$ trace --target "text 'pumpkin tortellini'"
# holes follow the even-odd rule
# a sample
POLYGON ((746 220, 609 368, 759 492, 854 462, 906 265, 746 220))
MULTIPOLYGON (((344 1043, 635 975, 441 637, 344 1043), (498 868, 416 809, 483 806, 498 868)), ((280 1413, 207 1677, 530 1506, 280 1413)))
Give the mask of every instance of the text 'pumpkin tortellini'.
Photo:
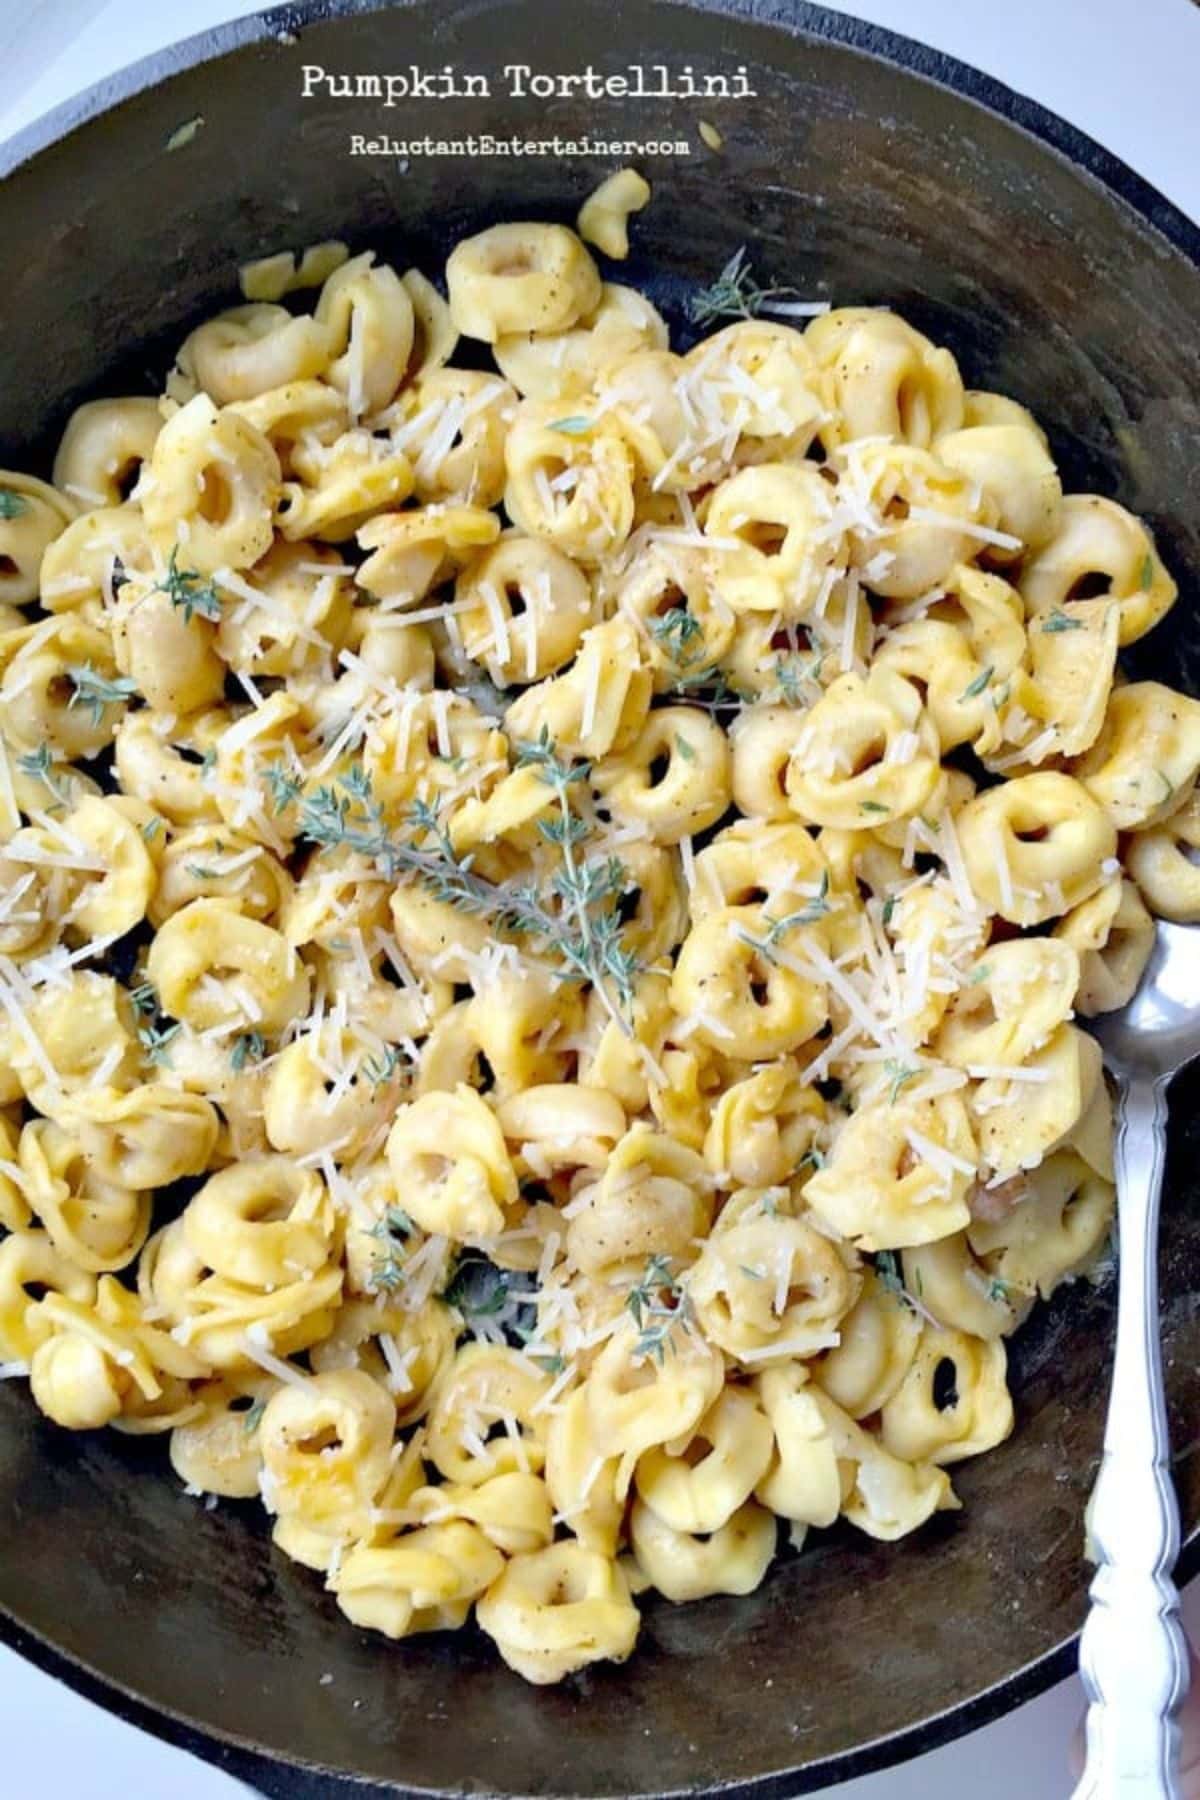
POLYGON ((1030 927, 1061 915, 1090 896, 1104 880, 1101 867, 1116 851, 1116 830, 1107 812, 1079 780, 1059 772, 1045 771, 1027 775, 985 790, 958 810, 954 822, 971 888, 987 908, 1015 925, 1030 927))
POLYGON ((809 1179, 804 1190, 806 1202, 841 1234, 868 1250, 885 1250, 932 1242, 968 1225, 967 1190, 976 1173, 978 1154, 967 1111, 960 1096, 952 1092, 924 1100, 905 1097, 864 1105, 847 1120, 824 1166, 809 1179))
POLYGON ((890 670, 875 669, 864 679, 852 673, 839 677, 808 713, 793 746, 784 777, 788 804, 806 823, 851 830, 908 818, 922 810, 941 776, 937 733, 915 686, 890 670))
POLYGON ((515 223, 495 226, 459 243, 445 265, 450 311, 455 327, 464 335, 490 344, 514 331, 558 332, 569 328, 599 305, 602 284, 595 263, 577 236, 565 227, 539 223, 515 223))
POLYGON ((837 1340, 839 1323, 855 1301, 858 1279, 831 1239, 803 1219, 775 1215, 753 1208, 727 1227, 724 1215, 700 1255, 688 1279, 688 1291, 705 1336, 750 1371, 776 1362, 814 1355, 837 1340))
POLYGON ((505 1211, 517 1199, 517 1183, 502 1130, 493 1112, 473 1089, 460 1082, 453 1092, 428 1092, 398 1108, 387 1140, 387 1157, 401 1206, 424 1230, 459 1239, 484 1238, 504 1229, 505 1211))

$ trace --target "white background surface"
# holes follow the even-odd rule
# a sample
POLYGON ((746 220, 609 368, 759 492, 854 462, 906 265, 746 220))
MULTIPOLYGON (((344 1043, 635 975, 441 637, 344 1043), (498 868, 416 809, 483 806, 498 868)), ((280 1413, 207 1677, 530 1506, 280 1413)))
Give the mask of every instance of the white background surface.
MULTIPOLYGON (((971 62, 1063 115, 1102 141, 1195 218, 1200 219, 1200 130, 1195 92, 1200 66, 1200 8, 1182 0, 1004 0, 859 0, 844 8, 971 62)), ((0 1740, 5 1745, 1 1789, 18 1800, 37 1795, 53 1800, 126 1800, 138 1793, 155 1800, 225 1800, 244 1791, 215 1770, 120 1723, 0 1648, 0 1740)), ((0 0, 0 138, 115 69, 171 40, 243 14, 248 6, 233 0, 0 0)), ((842 1800, 1061 1800, 1068 1794, 1067 1743, 1084 1702, 1074 1679, 987 1729, 902 1767, 847 1784, 837 1791, 842 1800)), ((1184 1611, 1194 1637, 1200 1637, 1200 1582, 1187 1593, 1184 1611)))

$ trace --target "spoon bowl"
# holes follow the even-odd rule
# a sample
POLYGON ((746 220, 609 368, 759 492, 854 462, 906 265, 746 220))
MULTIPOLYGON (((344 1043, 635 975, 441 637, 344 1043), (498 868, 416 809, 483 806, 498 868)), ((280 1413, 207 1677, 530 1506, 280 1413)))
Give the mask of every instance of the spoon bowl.
POLYGON ((1102 1046, 1105 1062, 1115 1076, 1169 1078, 1200 1053, 1200 927, 1160 922, 1157 928, 1155 944, 1136 993, 1124 1008, 1091 1021, 1091 1030, 1102 1046))

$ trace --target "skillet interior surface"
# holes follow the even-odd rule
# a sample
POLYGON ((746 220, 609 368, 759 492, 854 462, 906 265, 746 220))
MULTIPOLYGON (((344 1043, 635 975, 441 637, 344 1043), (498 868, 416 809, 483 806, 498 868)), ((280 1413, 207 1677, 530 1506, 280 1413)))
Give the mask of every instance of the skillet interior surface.
MULTIPOLYGON (((333 234, 434 273, 456 237, 503 217, 571 218, 610 160, 350 158, 348 133, 460 136, 472 132, 689 138, 691 157, 642 162, 656 189, 620 278, 646 286, 679 329, 683 296, 747 243, 757 272, 833 302, 890 302, 957 353, 969 385, 994 387, 1029 404, 1047 427, 1068 486, 1107 493, 1149 518, 1185 597, 1133 663, 1195 692, 1200 661, 1200 236, 1166 203, 1086 140, 971 71, 853 22, 797 6, 712 9, 660 0, 577 0, 567 16, 545 0, 422 0, 390 9, 291 8, 168 51, 0 150, 0 238, 7 252, 0 346, 0 460, 44 469, 67 409, 84 396, 157 387, 181 333, 203 313, 234 302, 238 261, 333 234), (743 64, 758 95, 735 102, 424 100, 385 113, 376 103, 300 97, 301 67, 400 72, 413 63, 490 72, 520 61, 546 72, 661 63, 721 74, 743 64), (696 136, 701 116, 719 124, 726 148, 713 156, 696 136), (168 152, 171 133, 200 117, 189 143, 168 152)), ((12 1643, 118 1711, 243 1773, 266 1791, 297 1796, 341 1792, 331 1772, 412 1791, 628 1796, 709 1788, 792 1794, 916 1751, 1012 1705, 1066 1669, 1086 1598, 1081 1514, 1100 1445, 1115 1297, 1112 1284, 1077 1285, 1037 1312, 1012 1347, 1018 1429, 1006 1446, 955 1473, 964 1508, 896 1547, 835 1529, 778 1565, 756 1595, 677 1609, 651 1601, 636 1657, 549 1690, 528 1690, 470 1633, 393 1646, 352 1629, 312 1574, 273 1553, 258 1509, 187 1499, 152 1442, 56 1432, 15 1382, 0 1384, 0 1623, 12 1643)), ((1187 1535, 1200 1522, 1200 1223, 1189 1206, 1198 1140, 1195 1079, 1177 1084, 1163 1256, 1164 1334, 1176 1470, 1187 1535)))

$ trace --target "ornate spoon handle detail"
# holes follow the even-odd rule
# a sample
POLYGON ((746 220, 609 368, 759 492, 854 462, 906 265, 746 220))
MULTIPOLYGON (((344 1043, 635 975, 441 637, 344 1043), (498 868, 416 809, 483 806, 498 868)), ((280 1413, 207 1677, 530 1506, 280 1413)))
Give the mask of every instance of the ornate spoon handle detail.
POLYGON ((1157 1264, 1158 1213, 1165 1149, 1166 1081, 1141 1078, 1121 1086, 1115 1154, 1119 1212, 1119 1303, 1115 1358, 1103 1456, 1090 1506, 1090 1528, 1098 1564, 1081 1641, 1081 1672, 1089 1698, 1086 1767, 1073 1800, 1176 1800, 1178 1731, 1173 1715, 1187 1688, 1188 1662, 1171 1571, 1178 1551, 1179 1518, 1169 1470, 1159 1331, 1157 1264))

